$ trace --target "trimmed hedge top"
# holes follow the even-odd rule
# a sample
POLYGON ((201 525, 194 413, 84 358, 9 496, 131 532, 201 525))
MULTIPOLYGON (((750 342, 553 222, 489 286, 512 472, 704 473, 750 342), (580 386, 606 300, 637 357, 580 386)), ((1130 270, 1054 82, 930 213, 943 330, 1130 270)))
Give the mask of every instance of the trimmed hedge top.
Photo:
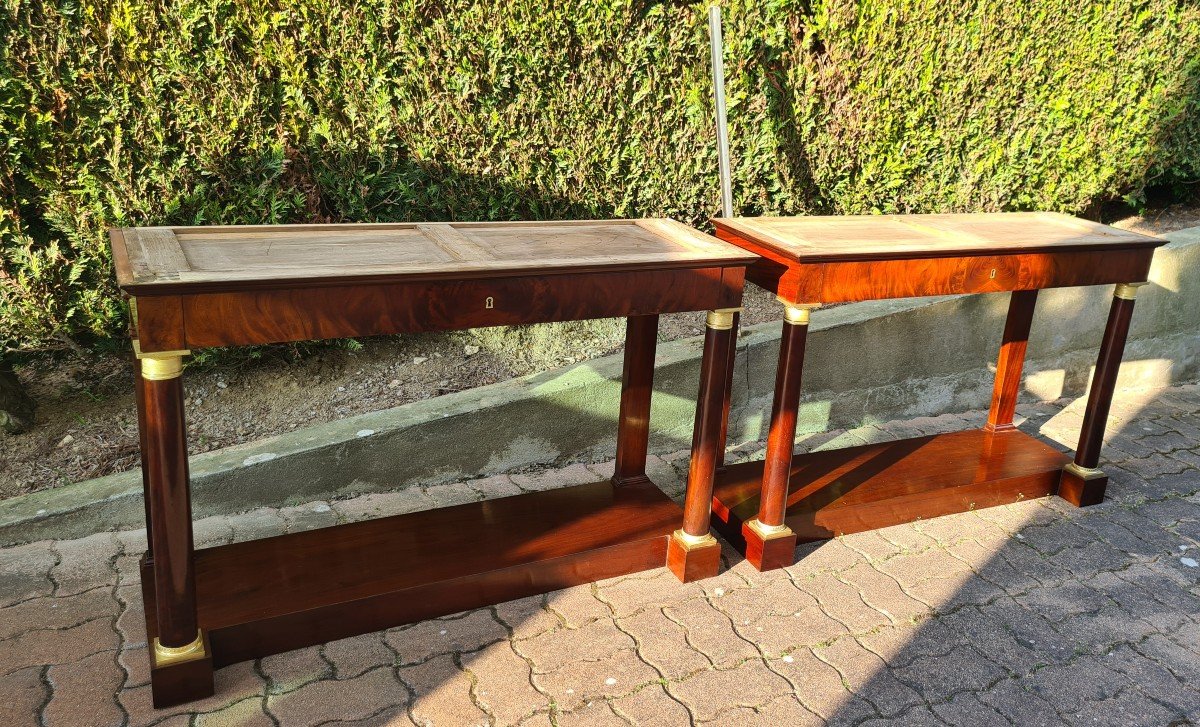
MULTIPOLYGON (((113 225, 538 218, 668 215, 697 225, 719 208, 704 4, 632 2, 457 2, 177 0, 47 3, 6 0, 0 14, 0 254, 0 344, 31 347, 62 339, 114 335, 124 316, 112 282, 104 229, 113 225)), ((730 2, 725 9, 726 62, 736 205, 742 214, 1048 209, 1078 212, 1123 195, 1137 197, 1148 185, 1200 180, 1200 5, 1182 1, 981 0, 952 8, 932 0, 869 2, 730 2)))

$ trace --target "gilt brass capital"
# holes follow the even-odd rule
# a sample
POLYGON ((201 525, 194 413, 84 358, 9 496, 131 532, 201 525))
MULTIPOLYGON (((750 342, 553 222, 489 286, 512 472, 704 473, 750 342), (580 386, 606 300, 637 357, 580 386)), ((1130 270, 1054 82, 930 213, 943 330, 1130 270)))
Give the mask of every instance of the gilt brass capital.
POLYGON ((811 311, 821 306, 817 303, 803 304, 794 303, 777 296, 777 299, 783 304, 785 309, 784 318, 785 322, 792 325, 808 325, 810 321, 810 317, 811 311))
POLYGON ((173 379, 181 376, 183 369, 182 357, 190 355, 190 350, 181 350, 150 352, 141 352, 139 341, 135 339, 132 343, 136 357, 140 362, 141 374, 144 379, 151 381, 160 381, 173 379))
POLYGON ((716 330, 730 330, 733 326, 734 315, 742 311, 742 307, 730 308, 710 310, 707 314, 706 320, 706 324, 708 328, 716 330))
POLYGON ((159 668, 201 659, 205 657, 206 653, 202 631, 198 629, 196 639, 191 643, 178 647, 168 647, 161 644, 160 640, 157 636, 153 642, 153 649, 155 666, 159 668))
POLYGON ((1138 288, 1147 284, 1147 282, 1138 282, 1136 283, 1125 283, 1117 284, 1114 293, 1114 297, 1127 300, 1135 300, 1138 288))

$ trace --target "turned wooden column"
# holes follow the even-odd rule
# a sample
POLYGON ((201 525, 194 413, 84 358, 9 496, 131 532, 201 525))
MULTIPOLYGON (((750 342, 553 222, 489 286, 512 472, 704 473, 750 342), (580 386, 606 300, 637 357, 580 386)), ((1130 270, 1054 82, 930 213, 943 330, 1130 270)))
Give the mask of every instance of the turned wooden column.
POLYGON ((645 477, 658 324, 659 315, 629 316, 627 322, 614 480, 618 484, 645 477))
POLYGON ((731 407, 733 383, 737 350, 737 342, 740 320, 740 312, 734 314, 732 323, 731 334, 732 343, 729 348, 729 353, 726 373, 725 388, 722 409, 721 429, 719 438, 717 468, 723 468, 725 462, 728 436, 730 411, 731 407))
POLYGON ((1097 467, 1112 399, 1128 333, 1137 290, 1143 283, 1117 284, 1101 344, 1084 414, 1080 437, 1074 460, 1065 467, 1059 485, 1059 496, 1077 506, 1093 505, 1103 501, 1108 477, 1097 467))
POLYGON ((798 306, 785 302, 785 315, 781 337, 769 433, 764 463, 763 480, 757 517, 744 523, 741 531, 747 543, 746 558, 761 571, 792 565, 794 561, 796 535, 784 522, 786 511, 802 380, 803 362, 811 309, 816 305, 798 306))
POLYGON ((133 369, 135 381, 135 401, 139 439, 140 464, 143 493, 147 547, 144 558, 146 562, 152 562, 153 554, 152 519, 149 469, 146 462, 145 457, 148 450, 147 436, 147 424, 145 398, 146 381, 143 377, 141 360, 134 355, 133 360, 133 369))
POLYGON ((1030 331, 1038 294, 1038 290, 1012 291, 997 364, 993 395, 985 431, 1001 431, 1014 428, 1013 422, 1030 331))
POLYGON ((183 404, 182 357, 187 350, 155 353, 139 353, 141 376, 141 410, 143 471, 149 494, 149 530, 152 548, 157 635, 152 644, 153 665, 159 668, 205 658, 206 650, 197 619, 193 537, 190 502, 188 460, 183 404))
POLYGON ((733 318, 740 309, 720 309, 708 312, 689 472, 685 499, 683 527, 672 534, 668 544, 668 566, 682 582, 688 582, 715 575, 719 569, 720 546, 710 531, 711 507, 715 475, 719 460, 719 451, 730 348, 733 344, 733 318))

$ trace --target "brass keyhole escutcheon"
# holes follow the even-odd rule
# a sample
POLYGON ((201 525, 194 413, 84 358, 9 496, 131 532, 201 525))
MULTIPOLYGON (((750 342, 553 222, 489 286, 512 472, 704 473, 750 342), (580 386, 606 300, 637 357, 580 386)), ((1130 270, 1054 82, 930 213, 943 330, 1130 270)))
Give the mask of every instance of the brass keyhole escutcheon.
POLYGON ((997 274, 997 269, 993 268, 990 273, 990 277, 991 279, 995 279, 997 274))
POLYGON ((491 295, 485 298, 485 309, 494 309, 494 299, 491 295))

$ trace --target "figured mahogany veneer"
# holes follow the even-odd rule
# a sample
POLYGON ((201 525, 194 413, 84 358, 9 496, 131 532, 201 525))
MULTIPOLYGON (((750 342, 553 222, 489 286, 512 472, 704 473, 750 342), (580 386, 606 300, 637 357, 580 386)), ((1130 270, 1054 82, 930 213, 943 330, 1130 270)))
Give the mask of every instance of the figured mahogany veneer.
POLYGON ((136 300, 136 334, 144 352, 455 329, 734 307, 740 304, 744 268, 753 256, 669 219, 589 222, 452 223, 151 228, 115 229, 110 234, 119 285, 136 300))
POLYGON ((142 568, 154 704, 169 706, 212 694, 214 667, 444 614, 669 564, 684 581, 716 575, 720 545, 690 549, 682 568, 678 554, 667 556, 674 531, 707 535, 713 475, 721 447, 721 417, 734 332, 728 326, 709 327, 695 443, 684 512, 645 477, 659 314, 708 310, 722 322, 740 305, 746 266, 755 256, 670 220, 142 228, 110 232, 118 283, 131 300, 132 328, 142 358, 138 400, 150 543, 142 568), (628 318, 614 478, 603 482, 196 551, 192 535, 180 358, 190 349, 608 317, 628 318))
POLYGON ((1100 352, 1077 454, 1072 459, 1014 429, 1013 420, 1038 289, 1064 286, 1142 283, 1148 275, 1154 251, 1163 240, 1053 213, 996 214, 914 215, 713 219, 719 237, 761 255, 746 276, 793 308, 792 321, 784 321, 766 460, 727 467, 717 475, 713 508, 719 530, 745 551, 748 560, 763 571, 793 563, 795 543, 1056 493, 1077 506, 1101 502, 1107 478, 1096 468, 1104 427, 1133 306, 1133 287, 1119 284, 1100 352), (792 457, 807 318, 794 312, 834 303, 872 299, 1010 291, 1010 304, 1000 349, 991 408, 985 429, 792 457))
POLYGON ((1039 212, 1023 213, 714 219, 718 236, 763 257, 747 271, 748 280, 794 303, 831 303, 875 299, 993 292, 1129 282, 1145 280, 1155 248, 1165 241, 1060 214, 1039 212))
MULTIPOLYGON (((801 543, 949 514, 1041 497, 1056 493, 1061 470, 1070 457, 1016 429, 993 433, 973 430, 796 455, 792 459, 785 521, 801 543)), ((757 515, 764 462, 755 461, 728 466, 719 478, 714 495, 714 527, 733 544, 744 548, 743 524, 757 515)))
MULTIPOLYGON (((664 565, 668 535, 680 522, 680 508, 644 477, 617 487, 607 481, 395 516, 198 550, 195 555, 199 624, 211 640, 216 667, 381 629, 664 565)), ((153 573, 143 564, 142 574, 148 613, 154 613, 153 573)), ((154 637, 156 625, 151 617, 146 625, 154 637)))

